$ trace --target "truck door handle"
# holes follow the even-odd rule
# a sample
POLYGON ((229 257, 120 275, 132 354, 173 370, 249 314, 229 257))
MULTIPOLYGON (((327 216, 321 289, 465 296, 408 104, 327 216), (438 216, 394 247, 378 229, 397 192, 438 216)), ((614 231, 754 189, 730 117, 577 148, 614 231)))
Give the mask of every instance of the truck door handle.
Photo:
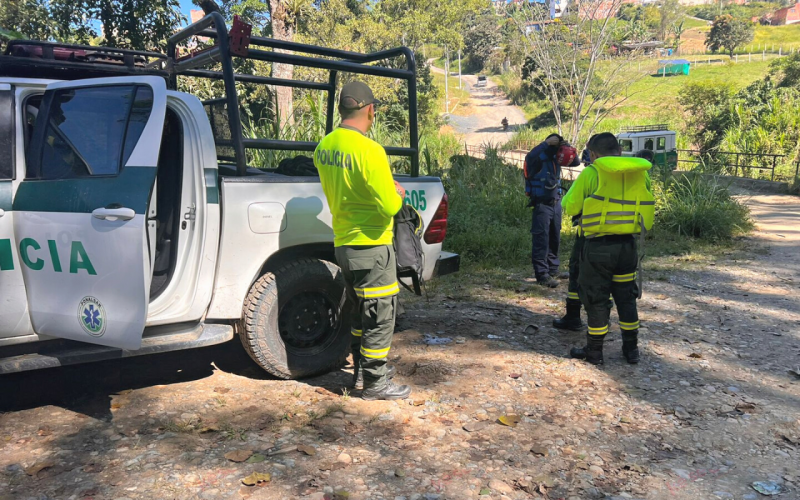
POLYGON ((3 217, 5 215, 5 211, 2 209, 0 209, 0 217, 3 217))
POLYGON ((135 216, 135 212, 133 209, 122 207, 117 208, 101 208, 95 209, 92 213, 93 217, 98 219, 112 221, 127 221, 133 219, 135 216))

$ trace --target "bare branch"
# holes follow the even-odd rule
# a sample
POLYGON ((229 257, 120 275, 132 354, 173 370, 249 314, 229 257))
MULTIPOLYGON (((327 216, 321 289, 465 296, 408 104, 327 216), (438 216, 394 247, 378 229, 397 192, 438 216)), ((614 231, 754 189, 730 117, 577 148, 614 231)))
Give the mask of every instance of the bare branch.
POLYGON ((518 25, 528 42, 528 57, 535 67, 531 80, 552 106, 552 112, 560 133, 572 142, 576 142, 588 126, 590 133, 613 111, 633 95, 644 91, 631 92, 631 86, 645 76, 644 72, 632 70, 631 62, 639 55, 633 52, 623 53, 612 53, 610 40, 616 23, 614 16, 624 0, 579 0, 574 11, 565 13, 561 19, 551 20, 546 5, 534 3, 528 4, 523 19, 518 20, 518 25))

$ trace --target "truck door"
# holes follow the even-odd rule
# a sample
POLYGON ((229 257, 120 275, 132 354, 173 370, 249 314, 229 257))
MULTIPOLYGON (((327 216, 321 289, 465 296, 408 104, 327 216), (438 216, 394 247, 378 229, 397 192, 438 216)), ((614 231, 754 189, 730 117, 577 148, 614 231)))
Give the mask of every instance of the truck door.
POLYGON ((13 231, 13 215, 12 211, 13 185, 16 168, 16 159, 17 131, 13 88, 8 84, 0 84, 0 339, 21 336, 31 333, 24 293, 24 286, 19 262, 15 253, 16 242, 13 231))
POLYGON ((128 349, 140 348, 148 306, 151 270, 147 230, 148 206, 154 185, 166 109, 166 85, 162 78, 151 76, 105 78, 48 84, 35 125, 27 158, 27 176, 20 184, 13 202, 15 235, 34 331, 39 334, 128 349))

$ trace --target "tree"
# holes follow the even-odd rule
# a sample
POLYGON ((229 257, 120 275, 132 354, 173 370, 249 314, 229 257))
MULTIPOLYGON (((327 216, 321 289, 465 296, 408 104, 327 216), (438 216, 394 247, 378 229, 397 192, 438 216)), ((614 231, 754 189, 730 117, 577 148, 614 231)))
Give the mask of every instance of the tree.
POLYGON ((629 23, 624 35, 624 40, 634 42, 643 42, 651 39, 651 34, 646 25, 642 22, 637 20, 629 23))
POLYGON ((465 54, 469 60, 469 65, 476 70, 480 70, 485 67, 489 59, 496 49, 502 43, 502 34, 500 30, 497 17, 488 13, 477 17, 470 22, 464 36, 464 50, 465 54))
POLYGON ((685 10, 678 0, 663 0, 659 3, 658 10, 659 14, 658 35, 659 40, 666 41, 667 36, 672 31, 674 26, 683 20, 685 16, 685 10))
POLYGON ((180 12, 179 0, 52 0, 49 4, 49 9, 55 25, 55 35, 58 40, 88 43, 95 38, 100 38, 100 43, 107 46, 145 50, 164 50, 167 40, 186 19, 180 12))
POLYGON ((770 76, 777 82, 775 87, 782 88, 787 88, 794 87, 800 89, 800 52, 796 52, 788 56, 774 60, 770 65, 770 76))
POLYGON ((686 29, 685 24, 685 20, 680 21, 682 22, 676 24, 672 26, 673 43, 674 49, 678 50, 682 42, 682 36, 686 29))
POLYGON ((50 18, 45 0, 1 0, 0 5, 0 41, 24 38, 32 39, 47 40, 51 38, 53 33, 53 24, 50 18))
POLYGON ((541 94, 545 95, 550 104, 559 133, 573 143, 592 134, 601 121, 632 95, 631 86, 646 75, 630 62, 637 54, 633 52, 623 55, 612 55, 611 45, 615 22, 609 15, 621 7, 622 0, 582 0, 577 6, 577 11, 567 12, 568 17, 572 19, 571 23, 552 22, 537 9, 527 9, 527 18, 519 18, 519 27, 526 36, 531 66, 531 80, 541 94))
POLYGON ((0 27, 10 32, 15 32, 28 38, 81 43, 97 42, 107 46, 148 50, 164 50, 168 37, 186 20, 180 11, 179 0, 1 0, 0 5, 0 27))
POLYGON ((754 28, 751 22, 735 18, 726 14, 716 18, 706 38, 705 44, 712 52, 716 52, 724 48, 732 60, 735 49, 752 41, 754 36, 754 28))

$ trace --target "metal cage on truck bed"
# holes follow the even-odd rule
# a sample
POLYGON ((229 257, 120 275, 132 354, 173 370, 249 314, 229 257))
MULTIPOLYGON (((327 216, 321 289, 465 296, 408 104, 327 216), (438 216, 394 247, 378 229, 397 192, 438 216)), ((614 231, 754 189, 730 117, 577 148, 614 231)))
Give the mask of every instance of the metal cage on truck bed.
POLYGON ((212 13, 170 37, 166 54, 144 51, 33 41, 11 41, 0 58, 0 76, 18 76, 30 78, 71 79, 144 74, 158 75, 167 79, 169 88, 176 90, 179 76, 203 78, 224 81, 225 97, 204 102, 205 105, 224 102, 230 134, 228 139, 215 138, 219 160, 234 163, 239 177, 247 174, 247 149, 294 151, 313 151, 318 143, 312 142, 244 137, 235 82, 327 91, 326 134, 333 130, 338 72, 342 72, 400 79, 408 82, 409 147, 385 147, 387 154, 410 158, 412 178, 419 176, 419 143, 417 111, 416 64, 413 53, 408 47, 403 47, 367 54, 252 36, 250 26, 235 17, 230 33, 220 13, 212 13), (303 81, 234 73, 233 57, 326 70, 328 71, 328 82, 303 81), (178 46, 194 36, 206 37, 216 41, 213 46, 179 57, 178 46), (405 58, 405 68, 401 69, 373 64, 398 57, 405 58), (220 148, 232 150, 232 156, 219 155, 220 148), (207 69, 214 64, 221 64, 221 71, 207 69))

